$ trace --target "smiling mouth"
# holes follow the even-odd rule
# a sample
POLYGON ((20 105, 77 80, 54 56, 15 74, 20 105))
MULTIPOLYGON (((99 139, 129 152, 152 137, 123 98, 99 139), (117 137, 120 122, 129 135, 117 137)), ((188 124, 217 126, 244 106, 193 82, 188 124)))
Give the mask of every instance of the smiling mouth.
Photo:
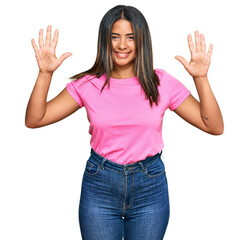
POLYGON ((124 58, 128 57, 131 52, 118 52, 114 51, 117 56, 123 58, 124 58))

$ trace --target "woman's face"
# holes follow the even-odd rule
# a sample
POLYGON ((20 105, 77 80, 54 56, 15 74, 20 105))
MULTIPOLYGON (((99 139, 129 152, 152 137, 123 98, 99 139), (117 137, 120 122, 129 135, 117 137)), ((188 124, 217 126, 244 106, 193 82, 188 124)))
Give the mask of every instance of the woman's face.
POLYGON ((121 66, 129 67, 129 66, 133 67, 134 63, 133 64, 135 57, 136 59, 136 53, 134 35, 131 23, 129 21, 122 19, 120 19, 114 23, 112 30, 112 37, 111 35, 112 41, 112 51, 114 68, 117 67, 123 67, 121 66))

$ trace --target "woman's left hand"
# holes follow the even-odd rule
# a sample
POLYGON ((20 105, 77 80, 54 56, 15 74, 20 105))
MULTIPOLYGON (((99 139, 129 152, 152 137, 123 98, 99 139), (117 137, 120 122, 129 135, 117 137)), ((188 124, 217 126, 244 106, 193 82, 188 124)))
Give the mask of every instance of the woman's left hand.
POLYGON ((210 44, 208 52, 206 54, 206 45, 204 35, 202 34, 199 35, 199 31, 195 31, 195 47, 192 40, 191 34, 188 35, 188 43, 191 54, 191 59, 189 63, 181 56, 175 56, 176 59, 182 63, 185 68, 193 78, 206 77, 207 77, 207 73, 210 65, 211 59, 211 55, 213 50, 213 46, 214 45, 210 44))

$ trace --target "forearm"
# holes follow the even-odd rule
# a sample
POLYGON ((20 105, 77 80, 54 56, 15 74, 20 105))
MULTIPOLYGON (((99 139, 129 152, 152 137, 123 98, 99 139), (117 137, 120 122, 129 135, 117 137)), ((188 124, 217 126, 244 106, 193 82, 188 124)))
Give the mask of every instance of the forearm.
POLYGON ((202 77, 204 78, 194 78, 194 80, 199 97, 200 103, 200 109, 202 120, 209 130, 210 133, 215 134, 219 134, 223 133, 224 129, 224 125, 222 115, 218 104, 212 91, 207 77, 202 77))
POLYGON ((52 74, 43 74, 39 72, 35 85, 32 92, 27 106, 25 120, 25 125, 30 127, 34 124, 38 122, 42 119, 46 112, 47 100, 47 96, 51 81, 52 77, 52 74))

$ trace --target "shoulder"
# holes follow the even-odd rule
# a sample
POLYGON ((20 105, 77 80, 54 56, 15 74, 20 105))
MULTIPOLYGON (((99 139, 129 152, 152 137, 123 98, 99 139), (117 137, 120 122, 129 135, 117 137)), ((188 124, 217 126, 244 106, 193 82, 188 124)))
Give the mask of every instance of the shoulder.
POLYGON ((159 79, 165 72, 165 70, 163 69, 158 68, 154 69, 154 72, 158 75, 159 79))
POLYGON ((98 77, 95 75, 85 75, 83 77, 73 81, 70 84, 79 91, 82 92, 84 92, 83 91, 88 93, 90 92, 97 91, 95 90, 101 91, 102 88, 104 83, 105 83, 105 75, 100 75, 102 76, 98 77))
POLYGON ((155 73, 158 75, 159 79, 164 78, 172 78, 173 76, 168 73, 165 69, 156 68, 155 70, 154 68, 155 73))
POLYGON ((168 83, 175 80, 176 79, 165 70, 163 69, 157 68, 154 70, 158 77, 161 83, 168 83))
POLYGON ((95 81, 96 82, 98 82, 97 77, 96 79, 96 75, 84 75, 84 76, 78 79, 74 80, 67 84, 69 86, 67 87, 72 87, 77 90, 77 91, 82 93, 84 90, 84 92, 89 90, 89 86, 91 88, 93 84, 96 85, 95 81))
POLYGON ((159 68, 155 69, 155 72, 158 76, 160 80, 160 83, 166 87, 166 88, 170 90, 175 89, 179 89, 185 87, 178 79, 173 76, 163 69, 157 69, 159 68))
POLYGON ((73 87, 83 87, 87 85, 87 83, 96 77, 95 75, 86 75, 78 79, 72 81, 69 83, 75 86, 73 87))

